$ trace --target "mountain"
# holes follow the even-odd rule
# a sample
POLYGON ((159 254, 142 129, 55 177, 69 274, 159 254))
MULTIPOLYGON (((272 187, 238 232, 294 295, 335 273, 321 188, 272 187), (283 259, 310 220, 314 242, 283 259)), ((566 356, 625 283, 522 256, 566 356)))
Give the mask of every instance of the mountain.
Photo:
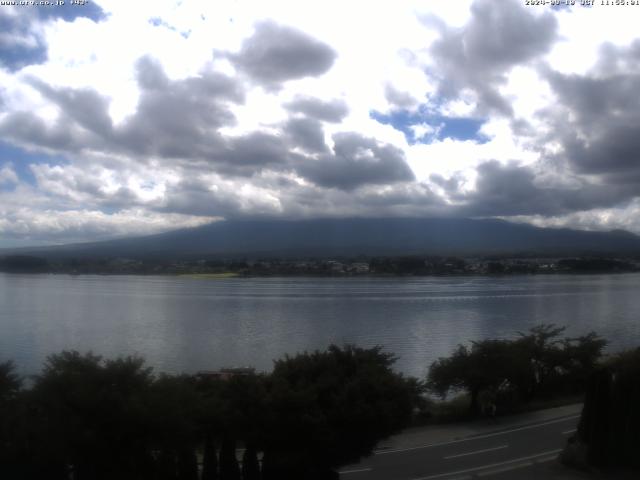
POLYGON ((0 254, 19 253, 54 258, 66 257, 189 258, 246 256, 296 257, 311 256, 316 257, 366 255, 408 255, 412 254, 441 255, 534 254, 538 255, 631 254, 640 253, 640 237, 625 231, 598 232, 537 227, 494 219, 410 218, 394 218, 372 219, 355 218, 351 219, 277 220, 235 220, 218 222, 195 228, 185 229, 149 236, 90 243, 2 251, 0 254))

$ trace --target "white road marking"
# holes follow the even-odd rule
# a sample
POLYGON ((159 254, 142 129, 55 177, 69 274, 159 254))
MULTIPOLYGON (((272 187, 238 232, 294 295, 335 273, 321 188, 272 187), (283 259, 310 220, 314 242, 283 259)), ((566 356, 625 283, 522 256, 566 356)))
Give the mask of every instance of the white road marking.
POLYGON ((466 453, 458 454, 444 457, 444 459, 451 459, 468 456, 487 452, 492 451, 508 448, 508 445, 504 445, 496 447, 480 450, 474 451, 466 453))
POLYGON ((478 477, 490 476, 520 468, 528 467, 533 466, 533 462, 525 462, 504 466, 484 471, 477 474, 478 477))
POLYGON ((490 476, 521 468, 533 466, 535 464, 539 464, 548 462, 553 461, 557 459, 557 455, 553 455, 549 457, 539 458, 532 461, 528 461, 511 465, 504 466, 488 470, 483 471, 477 474, 477 477, 483 477, 490 476))
POLYGON ((534 460, 534 463, 538 464, 553 461, 558 459, 557 455, 553 455, 551 456, 546 458, 542 458, 534 460))
POLYGON ((573 433, 577 431, 577 429, 570 429, 572 430, 563 431, 562 434, 564 435, 568 435, 573 433))
POLYGON ((428 480, 446 477, 484 470, 511 464, 512 468, 520 468, 512 465, 520 463, 520 466, 528 466, 527 464, 532 462, 526 462, 529 460, 556 454, 562 451, 560 448, 556 450, 548 451, 533 455, 496 463, 475 467, 457 471, 416 478, 412 480, 428 480))
POLYGON ((363 469, 347 470, 337 472, 340 474, 349 474, 367 472, 373 470, 370 468, 365 468, 363 469))
POLYGON ((573 415, 571 416, 565 417, 537 424, 520 427, 504 431, 469 437, 467 438, 440 443, 428 444, 400 449, 383 450, 374 452, 374 455, 380 455, 410 451, 454 444, 497 436, 519 431, 536 428, 556 423, 560 423, 566 421, 578 418, 581 416, 579 415, 573 415))

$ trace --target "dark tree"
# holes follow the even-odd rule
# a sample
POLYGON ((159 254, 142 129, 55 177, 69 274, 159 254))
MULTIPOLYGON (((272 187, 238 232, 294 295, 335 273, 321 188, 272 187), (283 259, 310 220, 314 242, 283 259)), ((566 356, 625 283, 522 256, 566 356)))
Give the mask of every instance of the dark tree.
POLYGON ((181 480, 190 474, 191 464, 193 460, 193 453, 200 440, 198 419, 201 406, 201 398, 192 377, 185 375, 172 376, 162 375, 152 384, 150 398, 147 404, 147 413, 150 419, 148 428, 150 436, 150 446, 153 450, 162 451, 167 456, 173 457, 176 473, 181 480))
POLYGON ((19 392, 22 385, 22 380, 15 372, 15 364, 11 361, 8 361, 0 363, 0 405, 3 405, 9 402, 15 398, 19 392))
POLYGON ((240 470, 236 456, 236 441, 230 436, 226 436, 223 438, 220 456, 220 480, 240 480, 240 470))
POLYGON ((162 449, 159 454, 156 464, 156 477, 160 480, 178 480, 178 467, 175 452, 166 449, 162 449))
POLYGON ((300 354, 276 361, 270 381, 268 414, 270 424, 265 431, 269 434, 264 444, 263 478, 329 478, 333 469, 355 461, 371 453, 377 442, 399 430, 408 424, 419 393, 418 385, 393 371, 391 367, 395 360, 394 356, 382 352, 381 348, 363 349, 348 345, 342 348, 333 345, 326 351, 300 354))
POLYGON ((248 444, 245 450, 243 455, 242 466, 242 480, 260 480, 260 468, 256 448, 252 444, 248 444))
POLYGON ((204 442, 203 459, 202 480, 219 480, 218 471, 218 462, 216 449, 214 440, 212 434, 206 434, 204 442))
POLYGON ((430 390, 444 397, 451 392, 464 391, 470 395, 470 413, 474 415, 480 413, 480 398, 483 393, 491 393, 496 399, 511 402, 528 401, 541 394, 574 393, 584 391, 586 378, 594 369, 601 356, 606 342, 592 332, 579 338, 559 338, 566 328, 542 324, 531 329, 514 340, 487 340, 472 342, 470 347, 460 344, 449 357, 440 358, 430 366, 427 383, 430 390))
POLYGON ((7 476, 17 477, 19 473, 23 473, 21 463, 27 458, 21 458, 24 452, 22 447, 24 432, 20 423, 27 419, 21 406, 19 396, 21 392, 22 380, 15 372, 15 367, 12 361, 0 362, 0 465, 7 476))
POLYGON ((31 395, 32 407, 35 413, 33 421, 37 429, 33 432, 35 447, 38 457, 33 463, 54 463, 71 466, 74 478, 119 479, 145 479, 150 474, 151 454, 147 449, 149 430, 147 410, 149 388, 153 379, 150 371, 139 358, 127 358, 104 362, 100 357, 91 354, 81 355, 76 352, 65 352, 49 357, 41 375, 37 377, 31 395))
POLYGON ((470 414, 475 415, 480 412, 480 396, 483 391, 497 391, 500 387, 514 378, 519 370, 526 367, 526 363, 519 358, 512 342, 504 340, 487 340, 478 342, 472 342, 471 349, 461 344, 450 357, 440 358, 430 366, 428 377, 428 386, 431 391, 445 397, 452 390, 464 390, 470 394, 470 414))
POLYGON ((587 460, 593 465, 600 467, 610 466, 640 468, 640 411, 638 407, 640 403, 640 349, 620 353, 602 367, 597 369, 590 377, 583 410, 578 429, 578 437, 587 448, 587 460))
POLYGON ((179 452, 177 468, 179 480, 198 480, 198 468, 197 459, 194 448, 188 444, 181 447, 179 452))
POLYGON ((24 255, 14 255, 0 258, 0 271, 14 272, 17 273, 36 273, 45 272, 48 270, 49 266, 48 262, 43 258, 24 255))

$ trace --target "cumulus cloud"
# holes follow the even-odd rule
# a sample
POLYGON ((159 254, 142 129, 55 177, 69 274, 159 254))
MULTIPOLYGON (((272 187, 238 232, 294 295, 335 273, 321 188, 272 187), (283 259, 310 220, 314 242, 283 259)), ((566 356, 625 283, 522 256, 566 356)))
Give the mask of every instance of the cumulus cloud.
POLYGON ((235 123, 235 118, 228 106, 228 102, 241 103, 244 98, 244 93, 239 84, 229 77, 218 72, 204 71, 198 76, 174 81, 169 81, 160 65, 151 58, 144 57, 136 64, 137 78, 141 91, 135 113, 129 116, 120 124, 114 126, 108 111, 109 101, 94 90, 65 87, 52 87, 41 80, 31 79, 30 83, 45 97, 58 107, 58 115, 55 121, 47 122, 31 111, 16 111, 9 114, 0 122, 0 132, 17 143, 33 145, 55 150, 76 152, 86 150, 116 152, 139 156, 157 156, 171 158, 219 158, 225 146, 216 129, 235 123))
POLYGON ((512 116, 513 112, 509 99, 500 94, 500 86, 506 82, 506 75, 513 67, 527 63, 548 52, 558 38, 556 17, 550 12, 537 14, 517 0, 507 0, 500 2, 489 0, 476 0, 471 7, 471 18, 467 24, 461 28, 452 28, 432 17, 427 17, 426 22, 440 30, 441 37, 430 47, 435 63, 433 74, 438 81, 440 94, 450 99, 456 99, 464 89, 471 89, 477 96, 478 110, 483 113, 493 111, 512 116))
POLYGON ((535 215, 556 216, 582 210, 614 206, 624 201, 629 193, 623 189, 614 190, 598 184, 593 184, 583 180, 578 184, 561 186, 545 185, 544 179, 537 175, 533 168, 515 163, 504 165, 496 161, 487 161, 477 168, 477 178, 474 190, 469 193, 453 194, 454 198, 463 202, 459 213, 468 216, 508 216, 535 215))
POLYGON ((0 167, 0 186, 4 184, 15 184, 19 182, 18 177, 15 171, 11 165, 4 165, 0 167))
POLYGON ((267 88, 278 88, 284 82, 311 76, 318 76, 327 72, 332 66, 337 54, 333 49, 326 44, 297 29, 287 26, 280 25, 272 21, 265 21, 256 25, 254 35, 247 39, 238 53, 229 55, 230 59, 238 69, 245 73, 255 82, 267 88))
POLYGON ((634 218, 640 193, 640 96, 640 41, 631 24, 626 40, 610 29, 593 41, 591 65, 580 70, 563 68, 562 53, 575 37, 577 11, 527 8, 518 1, 465 0, 458 2, 410 2, 391 8, 381 3, 369 4, 367 16, 354 6, 331 0, 318 6, 285 1, 269 8, 257 1, 240 14, 232 4, 168 1, 157 8, 150 26, 148 8, 117 8, 105 3, 109 16, 75 9, 28 16, 23 10, 1 9, 0 18, 0 238, 63 241, 147 233, 224 218, 271 217, 296 218, 366 216, 458 216, 514 218, 541 224, 640 228, 634 218), (133 46, 113 41, 114 32, 125 34, 139 27, 152 37, 133 46), (79 53, 69 49, 80 32, 85 40, 79 53))
MULTIPOLYGON (((614 184, 640 181, 640 99, 636 93, 640 85, 640 42, 636 41, 626 49, 617 49, 613 54, 602 57, 599 67, 584 75, 570 74, 548 71, 546 75, 559 103, 543 112, 554 127, 551 134, 562 146, 565 158, 577 172, 597 175, 614 184)), ((606 54, 607 48, 601 53, 606 54)))
POLYGON ((391 84, 386 84, 384 90, 385 98, 394 108, 407 109, 414 107, 418 104, 418 100, 406 91, 401 91, 397 89, 391 84))
POLYGON ((99 210, 91 210, 85 209, 65 211, 47 210, 34 210, 27 208, 20 208, 12 211, 0 211, 3 215, 0 219, 0 234, 6 238, 38 239, 44 237, 51 243, 66 243, 78 241, 84 241, 88 238, 113 238, 153 234, 180 228, 194 227, 215 221, 217 218, 174 214, 163 214, 134 209, 125 209, 112 214, 107 214, 99 210))
POLYGON ((0 9, 0 67, 15 71, 29 65, 42 63, 47 60, 47 45, 44 32, 44 28, 47 23, 58 20, 72 22, 78 18, 86 18, 96 21, 104 20, 105 16, 101 8, 91 1, 82 8, 61 8, 49 6, 23 5, 3 5, 0 9))
POLYGON ((284 104, 284 107, 291 112, 303 114, 311 118, 318 120, 335 123, 339 123, 348 113, 348 105, 342 100, 335 99, 328 101, 324 101, 319 98, 299 96, 292 101, 284 104))
POLYGON ((390 184, 395 182, 410 181, 415 179, 414 175, 405 160, 403 152, 399 149, 390 145, 381 144, 373 139, 362 136, 356 133, 340 133, 333 136, 334 147, 332 155, 324 155, 317 159, 309 159, 299 167, 299 172, 306 178, 319 185, 331 188, 336 188, 349 190, 367 184, 390 184))
POLYGON ((309 118, 292 118, 287 121, 284 128, 292 143, 297 146, 310 153, 322 153, 327 151, 322 124, 317 120, 309 118))

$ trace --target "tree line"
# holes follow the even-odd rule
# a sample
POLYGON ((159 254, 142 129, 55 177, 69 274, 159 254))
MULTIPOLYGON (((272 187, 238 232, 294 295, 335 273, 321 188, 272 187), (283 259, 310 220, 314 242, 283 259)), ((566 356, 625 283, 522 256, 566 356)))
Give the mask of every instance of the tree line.
MULTIPOLYGON (((601 367, 605 341, 593 332, 577 337, 564 336, 565 328, 542 324, 510 339, 490 339, 459 346, 449 356, 433 361, 424 380, 403 376, 392 369, 396 357, 379 347, 331 346, 326 350, 302 353, 277 360, 271 373, 235 376, 225 379, 208 376, 155 374, 140 357, 105 359, 93 354, 67 351, 48 357, 40 373, 26 380, 17 375, 13 362, 0 363, 0 477, 9 479, 94 480, 239 480, 338 479, 337 469, 370 454, 378 442, 409 425, 416 413, 429 407, 424 394, 443 396, 465 394, 469 403, 469 416, 508 412, 532 400, 568 393, 583 393, 601 367)), ((620 393, 638 387, 620 386, 620 393)))
POLYGON ((582 466, 589 465, 602 468, 621 467, 640 468, 640 348, 616 354, 598 367, 589 378, 586 391, 584 406, 576 435, 572 438, 565 454, 569 453, 573 458, 564 458, 571 463, 582 466))
POLYGON ((88 480, 255 480, 320 479, 339 478, 334 469, 369 454, 377 442, 407 425, 419 396, 419 383, 393 371, 394 357, 379 348, 364 349, 347 345, 276 360, 272 373, 237 376, 226 380, 193 375, 155 375, 141 358, 129 357, 112 360, 71 351, 50 356, 27 388, 10 361, 0 364, 0 476, 7 479, 88 480), (243 450, 241 463, 236 457, 243 450))
POLYGON ((537 398, 584 392, 587 379, 601 360, 606 341, 593 332, 577 337, 562 337, 567 327, 558 327, 552 324, 544 324, 533 327, 527 333, 519 333, 514 339, 491 339, 472 342, 468 345, 459 345, 449 357, 438 358, 430 367, 426 387, 433 393, 446 398, 447 394, 465 392, 469 397, 469 413, 476 416, 489 407, 505 413, 537 398))

